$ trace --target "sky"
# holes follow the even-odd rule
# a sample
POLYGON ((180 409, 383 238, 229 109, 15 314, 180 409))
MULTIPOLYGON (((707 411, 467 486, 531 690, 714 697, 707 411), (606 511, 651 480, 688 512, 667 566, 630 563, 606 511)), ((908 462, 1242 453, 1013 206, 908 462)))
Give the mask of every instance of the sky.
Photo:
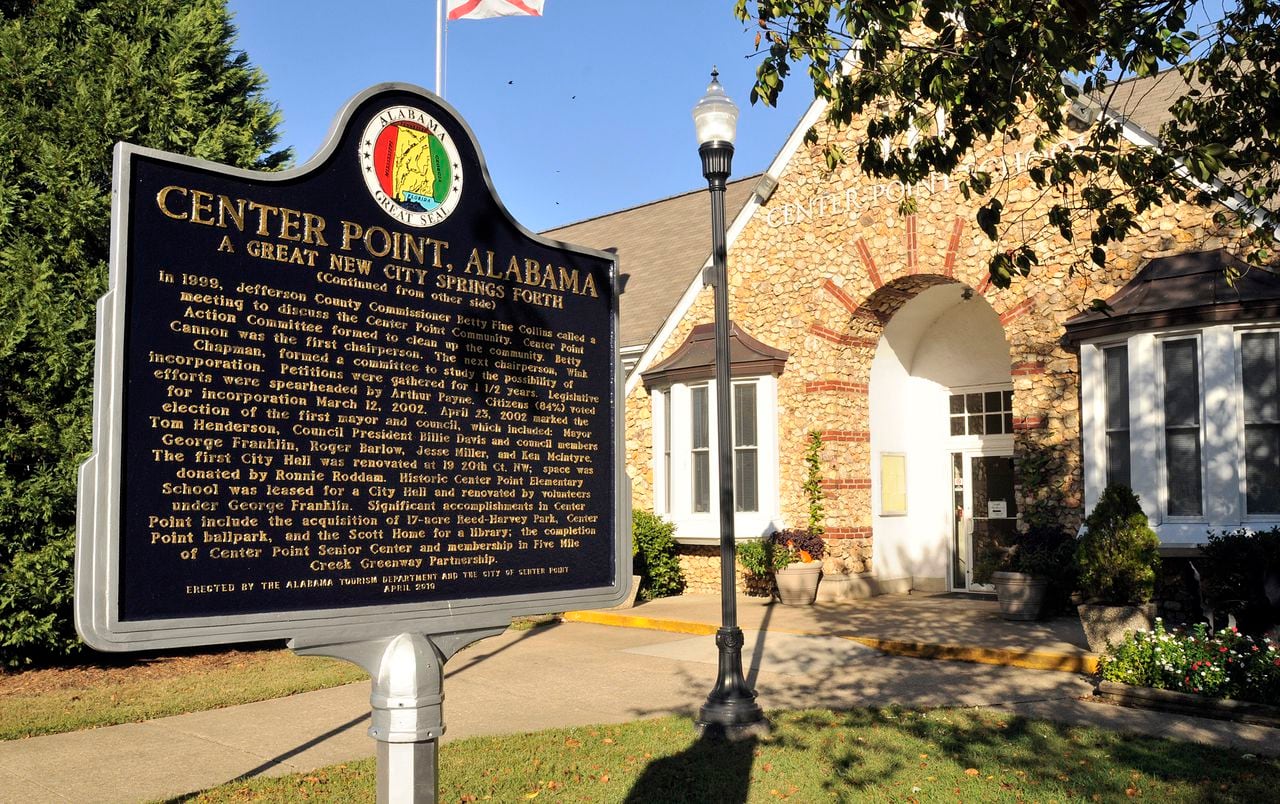
MULTIPOLYGON (((455 21, 448 26, 444 96, 474 131, 500 198, 519 223, 536 232, 705 187, 690 110, 705 91, 714 64, 727 91, 742 110, 733 165, 734 178, 762 172, 776 156, 813 98, 805 72, 795 73, 776 109, 748 103, 758 57, 753 57, 755 30, 734 19, 732 0, 545 0, 544 16, 455 21)), ((282 145, 293 147, 297 164, 307 161, 321 145, 337 112, 357 92, 383 81, 409 82, 435 91, 435 0, 228 0, 238 32, 237 46, 269 77, 265 95, 283 112, 282 145)))

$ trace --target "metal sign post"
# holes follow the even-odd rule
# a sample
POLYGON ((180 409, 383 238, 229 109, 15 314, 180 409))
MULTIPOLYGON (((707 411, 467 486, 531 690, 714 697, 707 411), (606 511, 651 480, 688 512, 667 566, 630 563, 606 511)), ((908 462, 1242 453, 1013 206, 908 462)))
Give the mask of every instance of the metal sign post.
POLYGON ((502 633, 506 628, 492 628, 458 633, 427 636, 403 633, 390 638, 330 645, 302 645, 291 641, 290 646, 298 655, 318 655, 344 659, 363 667, 371 676, 371 724, 367 733, 377 742, 377 801, 381 804, 434 804, 438 796, 438 742, 445 729, 443 717, 443 671, 445 663, 459 650, 475 641, 502 633))

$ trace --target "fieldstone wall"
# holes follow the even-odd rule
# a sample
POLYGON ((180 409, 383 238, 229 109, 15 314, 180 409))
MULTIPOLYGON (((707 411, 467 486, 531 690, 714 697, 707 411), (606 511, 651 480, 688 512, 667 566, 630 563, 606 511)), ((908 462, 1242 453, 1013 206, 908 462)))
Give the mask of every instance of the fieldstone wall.
MULTIPOLYGON (((729 249, 730 316, 755 339, 791 353, 778 387, 781 516, 786 526, 807 521, 803 456, 809 431, 822 433, 826 524, 832 559, 851 572, 869 571, 873 555, 868 387, 872 359, 886 324, 900 308, 925 289, 942 284, 962 285, 990 305, 1005 331, 1013 390, 1018 507, 1024 522, 1053 521, 1074 529, 1083 517, 1078 359, 1060 344, 1064 322, 1096 300, 1112 296, 1149 258, 1230 244, 1213 229, 1210 209, 1179 203, 1141 218, 1139 232, 1110 250, 1105 269, 1089 262, 1090 239, 1083 220, 1073 243, 1062 239, 1045 219, 1052 197, 1032 184, 1024 168, 1033 145, 1026 140, 979 148, 974 163, 993 174, 1009 225, 1003 242, 993 243, 975 226, 975 203, 962 197, 957 177, 934 177, 916 188, 916 212, 904 215, 898 206, 905 192, 901 184, 870 181, 849 165, 828 173, 819 146, 803 147, 790 160, 771 199, 751 219, 729 249), (1036 243, 1044 260, 1031 275, 1002 290, 989 283, 987 264, 995 249, 1013 247, 1025 241, 1036 243)), ((640 384, 627 398, 627 450, 637 506, 653 508, 650 398, 640 384)), ((711 289, 704 288, 656 356, 663 360, 685 340, 694 325, 713 321, 711 289)), ((690 592, 708 589, 700 547, 683 550, 690 592)), ((820 124, 820 142, 831 136, 852 149, 861 134, 856 123, 835 135, 820 124)), ((718 568, 710 576, 718 590, 718 568)))
MULTIPOLYGON (((720 547, 716 545, 681 545, 677 555, 686 583, 685 593, 719 595, 721 590, 720 575, 720 547)), ((746 574, 740 564, 735 563, 736 590, 740 593, 758 593, 759 583, 753 583, 756 579, 746 574)))

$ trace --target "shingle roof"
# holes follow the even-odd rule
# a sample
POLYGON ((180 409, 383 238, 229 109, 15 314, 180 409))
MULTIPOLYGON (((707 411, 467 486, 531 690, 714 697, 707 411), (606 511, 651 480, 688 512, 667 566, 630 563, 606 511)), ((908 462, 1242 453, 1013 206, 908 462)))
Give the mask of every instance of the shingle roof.
POLYGON ((1099 102, 1106 103, 1111 110, 1154 137, 1158 136, 1162 125, 1173 118, 1169 108, 1191 88, 1176 68, 1170 68, 1158 73, 1140 78, 1127 79, 1113 84, 1095 97, 1099 102))
MULTIPOLYGON (((616 248, 619 256, 619 271, 628 278, 621 301, 619 346, 623 348, 647 345, 666 319, 708 258, 711 249, 710 196, 706 188, 571 224, 544 232, 546 237, 599 249, 616 248)), ((732 221, 749 200, 759 178, 758 174, 729 183, 726 190, 726 221, 732 221)))
MULTIPOLYGON (((714 324, 701 324, 695 326, 680 347, 666 359, 651 368, 642 375, 646 387, 661 386, 693 380, 710 379, 714 374, 716 364, 714 324)), ((731 376, 770 375, 780 375, 789 356, 787 352, 770 347, 747 334, 734 322, 729 322, 729 367, 731 376)))

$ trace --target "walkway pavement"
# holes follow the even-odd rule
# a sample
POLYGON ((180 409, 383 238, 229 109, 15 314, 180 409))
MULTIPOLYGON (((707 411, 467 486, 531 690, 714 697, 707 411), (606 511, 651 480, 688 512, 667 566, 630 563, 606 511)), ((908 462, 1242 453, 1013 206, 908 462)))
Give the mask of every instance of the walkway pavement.
MULTIPOLYGON (((740 599, 739 620, 745 631, 744 666, 762 705, 767 708, 876 706, 896 703, 908 706, 985 706, 1019 714, 1231 747, 1254 754, 1280 754, 1280 730, 1148 712, 1086 702, 1092 685, 1081 673, 1029 669, 1015 664, 1018 658, 1043 654, 1076 661, 1089 658, 1071 621, 1019 624, 1002 622, 990 602, 904 596, 801 609, 740 599), (926 661, 872 648, 867 644, 906 645, 924 653, 946 645, 977 661, 926 661)), ((629 720, 667 714, 695 714, 715 680, 715 642, 704 635, 719 619, 718 599, 688 596, 605 613, 627 628, 572 621, 521 632, 510 631, 461 651, 446 667, 446 739, 629 720)), ((366 736, 369 684, 361 683, 264 702, 82 732, 0 743, 0 802, 131 802, 170 798, 242 777, 296 772, 373 755, 373 742, 366 736)))
MULTIPOLYGON (((737 601, 737 618, 740 628, 803 635, 822 635, 849 639, 891 654, 922 658, 949 659, 1039 669, 1086 673, 1096 672, 1097 657, 1089 652, 1077 617, 1030 622, 1004 621, 997 602, 993 598, 958 595, 916 595, 888 595, 845 603, 830 603, 807 606, 783 606, 762 598, 740 596, 737 601)), ((721 604, 718 596, 690 595, 645 602, 631 609, 569 613, 566 620, 713 635, 721 620, 721 604)))

